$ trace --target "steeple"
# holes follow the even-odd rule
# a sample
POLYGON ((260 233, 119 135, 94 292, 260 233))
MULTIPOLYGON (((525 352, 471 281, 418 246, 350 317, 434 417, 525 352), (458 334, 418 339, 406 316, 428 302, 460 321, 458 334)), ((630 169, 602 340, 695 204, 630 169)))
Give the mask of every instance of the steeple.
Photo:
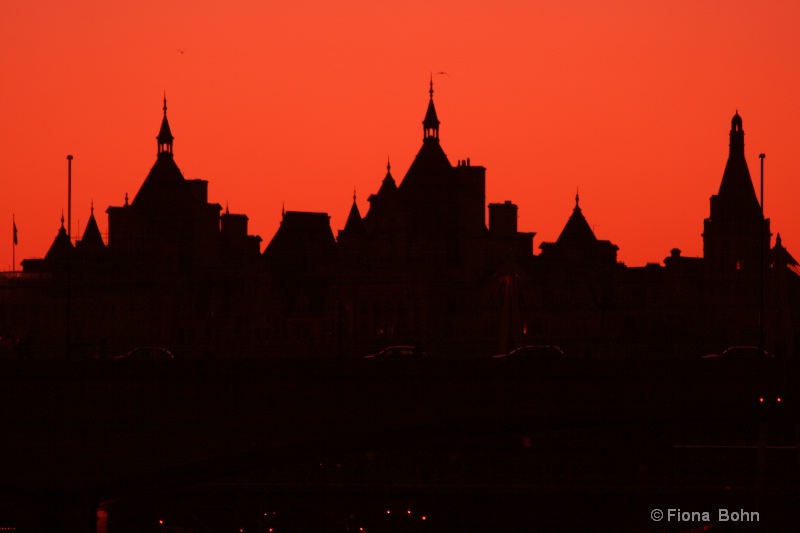
POLYGON ((760 217, 760 206, 755 191, 744 154, 744 135, 741 118, 737 111, 731 121, 729 148, 729 154, 718 194, 718 201, 728 205, 734 216, 749 215, 760 217))
POLYGON ((172 155, 173 146, 172 146, 174 138, 170 129, 167 117, 167 104, 166 97, 164 94, 163 105, 163 116, 160 130, 157 137, 158 145, 158 154, 160 155, 163 153, 172 155))
POLYGON ((440 122, 437 115, 433 101, 433 88, 432 75, 431 75, 429 92, 430 98, 426 114, 423 122, 424 132, 423 140, 426 141, 430 139, 436 140, 438 143, 439 135, 439 128, 440 122))
POLYGON ((560 244, 573 245, 582 245, 597 242, 597 238, 585 218, 579 205, 579 195, 576 191, 575 200, 575 206, 571 215, 556 242, 560 244))
POLYGON ((396 182, 391 174, 391 166, 389 160, 387 156, 387 172, 382 182, 382 184, 379 190, 379 195, 382 191, 389 190, 397 190, 396 182))
POLYGON ((91 203, 91 213, 82 237, 80 241, 78 241, 78 246, 82 249, 90 248, 97 249, 101 249, 105 248, 99 228, 94 215, 93 202, 91 203))
POLYGON ((353 203, 343 231, 353 234, 351 233, 361 232, 363 229, 363 221, 356 202, 356 194, 354 188, 353 203))

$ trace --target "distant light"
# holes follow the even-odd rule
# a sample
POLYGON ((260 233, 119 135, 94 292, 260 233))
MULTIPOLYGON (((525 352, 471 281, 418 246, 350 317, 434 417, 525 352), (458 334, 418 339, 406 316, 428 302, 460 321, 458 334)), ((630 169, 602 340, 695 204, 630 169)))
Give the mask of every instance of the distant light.
POLYGON ((411 509, 407 510, 407 514, 410 515, 411 515, 411 510, 409 510, 411 509))
POLYGON ((775 400, 779 403, 781 402, 781 398, 779 397, 775 400))
POLYGON ((759 397, 759 402, 763 403, 764 402, 764 398, 762 396, 760 399, 759 397))
POLYGON ((392 511, 388 510, 387 509, 386 514, 391 514, 391 512, 392 511))
POLYGON ((163 525, 164 521, 163 520, 159 520, 159 524, 162 525, 163 525))
POLYGON ((425 521, 427 518, 427 517, 423 515, 421 518, 421 520, 425 521))

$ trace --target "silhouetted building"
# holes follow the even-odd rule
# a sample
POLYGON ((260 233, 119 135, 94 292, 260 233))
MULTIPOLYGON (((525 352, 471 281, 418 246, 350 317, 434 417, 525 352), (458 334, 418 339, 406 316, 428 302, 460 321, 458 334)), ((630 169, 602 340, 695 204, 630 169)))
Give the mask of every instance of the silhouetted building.
POLYGON ((417 344, 433 355, 486 356, 526 343, 563 345, 568 355, 687 355, 719 350, 729 345, 765 343, 767 349, 794 357, 800 329, 800 268, 779 237, 771 247, 770 221, 764 217, 746 164, 741 116, 732 117, 730 151, 718 193, 711 197, 710 217, 704 221, 704 258, 683 257, 676 247, 662 263, 630 268, 617 261, 617 245, 598 238, 583 213, 579 197, 557 240, 540 244, 541 253, 534 255, 534 233, 518 230, 518 205, 509 200, 488 204, 488 228, 486 223, 485 168, 460 158, 454 166, 443 151, 431 80, 421 146, 401 182, 395 182, 389 163, 363 217, 355 193, 347 220, 335 239, 327 213, 285 212, 279 229, 260 254, 260 237, 248 235, 248 217, 208 201, 208 181, 185 179, 175 162, 165 100, 155 163, 131 203, 108 207, 108 243, 104 241, 92 210, 82 237, 73 245, 62 223, 45 258, 23 260, 23 273, 0 278, 0 307, 7 318, 0 325, 0 337, 22 345, 32 356, 111 355, 142 345, 162 345, 182 356, 358 356, 392 344, 417 344))

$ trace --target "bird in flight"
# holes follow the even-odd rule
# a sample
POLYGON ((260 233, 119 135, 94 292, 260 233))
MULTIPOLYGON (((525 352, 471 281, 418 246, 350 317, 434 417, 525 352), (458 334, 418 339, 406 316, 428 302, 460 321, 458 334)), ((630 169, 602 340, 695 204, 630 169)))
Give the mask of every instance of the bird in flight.
POLYGON ((186 50, 187 49, 178 49, 176 50, 182 54, 184 54, 186 50))

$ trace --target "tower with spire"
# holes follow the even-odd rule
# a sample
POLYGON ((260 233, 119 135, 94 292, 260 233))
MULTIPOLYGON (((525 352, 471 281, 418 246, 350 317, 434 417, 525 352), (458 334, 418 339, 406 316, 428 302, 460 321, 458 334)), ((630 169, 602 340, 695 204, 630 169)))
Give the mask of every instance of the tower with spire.
POLYGON ((157 137, 158 145, 158 155, 165 154, 172 155, 172 148, 174 137, 172 136, 167 117, 167 103, 166 96, 164 93, 163 106, 163 116, 160 130, 157 137))
POLYGON ((729 153, 718 193, 710 198, 710 216, 704 221, 704 257, 711 277, 728 277, 737 272, 753 274, 758 273, 760 257, 767 258, 770 247, 770 220, 764 218, 759 203, 745 157, 743 122, 737 110, 731 122, 729 153))
POLYGON ((423 121, 423 129, 424 131, 423 140, 430 142, 438 142, 439 136, 439 128, 440 122, 437 115, 433 100, 433 96, 434 92, 433 87, 432 75, 431 74, 429 93, 429 101, 425 117, 423 121))
POLYGON ((737 110, 732 119, 729 137, 729 153, 718 192, 710 198, 710 216, 704 222, 703 242, 704 254, 704 283, 705 301, 710 310, 708 317, 708 331, 726 331, 732 327, 739 337, 718 342, 758 345, 758 312, 761 286, 761 272, 767 268, 770 254, 770 220, 764 218, 745 158, 743 121, 737 110), (724 328, 722 324, 728 324, 730 328, 724 328))

